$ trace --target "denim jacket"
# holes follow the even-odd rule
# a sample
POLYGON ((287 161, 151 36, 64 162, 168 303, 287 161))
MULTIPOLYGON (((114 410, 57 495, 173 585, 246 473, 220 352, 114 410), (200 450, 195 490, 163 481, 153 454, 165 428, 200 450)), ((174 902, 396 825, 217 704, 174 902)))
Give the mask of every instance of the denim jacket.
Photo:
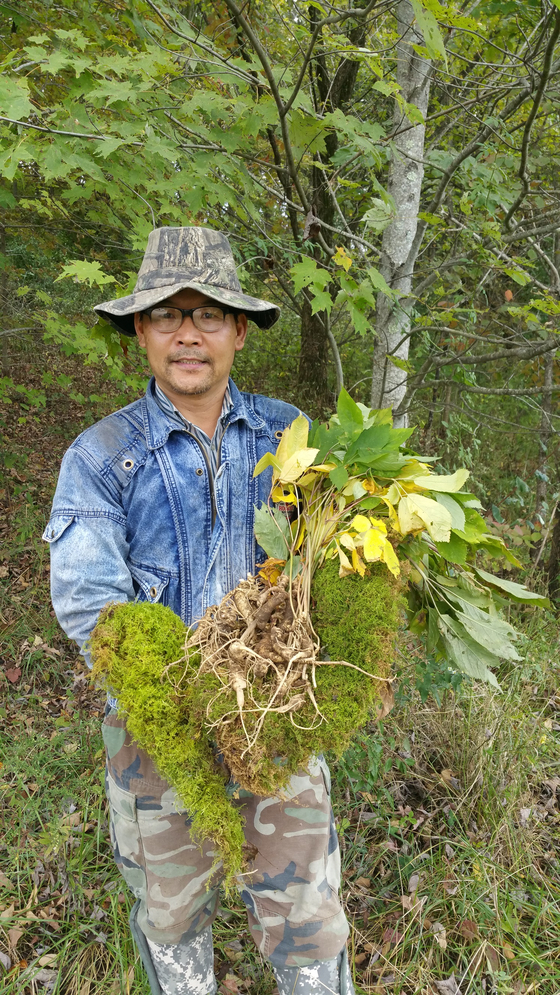
POLYGON ((101 609, 108 603, 142 599, 170 606, 187 624, 201 617, 208 606, 215 604, 249 573, 255 571, 257 547, 253 532, 254 509, 269 497, 271 470, 253 479, 253 469, 263 454, 276 449, 280 433, 300 414, 295 407, 278 400, 240 392, 230 379, 232 405, 221 445, 221 462, 212 489, 205 457, 198 441, 163 412, 154 397, 154 379, 150 380, 145 396, 87 429, 73 443, 63 458, 50 519, 43 536, 51 548, 51 595, 57 618, 68 636, 77 641, 87 660, 87 642, 101 609))

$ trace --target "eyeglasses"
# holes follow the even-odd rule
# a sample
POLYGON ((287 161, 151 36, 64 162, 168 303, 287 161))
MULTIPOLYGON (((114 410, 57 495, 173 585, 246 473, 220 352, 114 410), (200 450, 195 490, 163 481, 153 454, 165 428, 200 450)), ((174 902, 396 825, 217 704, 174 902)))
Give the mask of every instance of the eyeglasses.
POLYGON ((152 327, 158 333, 173 333, 179 329, 185 317, 189 316, 197 330, 209 333, 219 331, 223 326, 226 317, 229 313, 237 316, 238 312, 233 309, 211 305, 205 305, 192 309, 183 309, 176 307, 159 305, 141 312, 149 317, 152 327))

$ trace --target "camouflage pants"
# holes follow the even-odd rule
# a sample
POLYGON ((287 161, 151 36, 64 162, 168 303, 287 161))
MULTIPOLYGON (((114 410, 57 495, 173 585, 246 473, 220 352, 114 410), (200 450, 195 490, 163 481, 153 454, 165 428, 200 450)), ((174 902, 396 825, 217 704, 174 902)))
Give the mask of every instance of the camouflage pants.
MULTIPOLYGON (((240 894, 247 909, 250 932, 260 952, 276 968, 304 968, 317 962, 336 959, 346 944, 348 925, 338 897, 340 878, 340 857, 330 801, 330 776, 325 762, 319 759, 309 772, 303 771, 293 777, 283 799, 261 798, 242 791, 231 803, 240 808, 245 820, 245 839, 257 849, 249 873, 239 880, 240 894)), ((190 818, 171 787, 159 775, 148 755, 135 744, 115 710, 110 708, 102 728, 107 754, 107 789, 111 815, 111 837, 116 861, 124 878, 140 902, 137 923, 148 940, 161 945, 192 941, 210 926, 217 914, 220 876, 212 867, 215 853, 209 840, 200 845, 189 836, 190 818)))

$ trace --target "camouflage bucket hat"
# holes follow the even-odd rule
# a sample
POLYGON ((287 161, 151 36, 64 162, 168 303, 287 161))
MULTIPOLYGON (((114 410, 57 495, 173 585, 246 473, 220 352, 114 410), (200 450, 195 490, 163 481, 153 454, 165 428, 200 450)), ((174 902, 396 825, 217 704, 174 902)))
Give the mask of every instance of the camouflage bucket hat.
POLYGON ((94 310, 125 335, 135 336, 134 313, 156 305, 181 290, 190 289, 201 292, 217 302, 239 310, 263 329, 269 328, 277 320, 280 310, 278 306, 243 293, 238 279, 232 251, 227 237, 221 232, 201 227, 164 227, 152 231, 149 236, 147 248, 139 271, 136 285, 131 295, 96 305, 94 310))

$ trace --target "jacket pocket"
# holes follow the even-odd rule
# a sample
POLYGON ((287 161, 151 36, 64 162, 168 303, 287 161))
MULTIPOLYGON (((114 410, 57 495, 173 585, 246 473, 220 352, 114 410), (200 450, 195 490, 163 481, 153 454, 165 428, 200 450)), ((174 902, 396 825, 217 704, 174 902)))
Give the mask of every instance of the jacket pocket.
POLYGON ((43 532, 42 539, 50 543, 56 542, 62 535, 74 520, 75 515, 61 515, 57 514, 52 516, 43 532))
POLYGON ((168 589, 170 578, 169 573, 152 568, 141 566, 129 561, 127 565, 130 571, 133 581, 136 596, 138 601, 149 601, 153 603, 159 602, 165 605, 168 603, 168 589))

